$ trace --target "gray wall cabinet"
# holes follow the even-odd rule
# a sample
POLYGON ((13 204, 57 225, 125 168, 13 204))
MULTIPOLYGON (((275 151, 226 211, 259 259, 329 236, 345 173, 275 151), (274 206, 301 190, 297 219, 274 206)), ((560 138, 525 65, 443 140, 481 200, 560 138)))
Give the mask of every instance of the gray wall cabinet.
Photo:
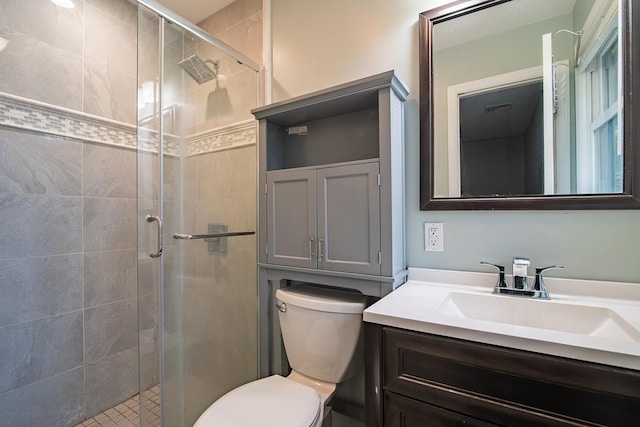
POLYGON ((265 250, 269 264, 311 268, 317 268, 317 258, 313 255, 317 247, 316 243, 317 233, 316 170, 288 170, 284 171, 271 172, 267 174, 267 239, 265 250))
POLYGON ((354 289, 371 296, 381 297, 406 281, 404 230, 404 103, 408 94, 407 88, 395 75, 393 70, 352 82, 255 109, 251 112, 259 121, 259 188, 263 189, 259 197, 258 258, 259 273, 261 376, 282 371, 282 357, 276 336, 277 318, 273 309, 273 294, 277 288, 300 282, 354 289))
POLYGON ((284 265, 334 271, 379 275, 382 256, 380 250, 380 211, 378 177, 380 164, 376 161, 323 168, 267 172, 267 259, 269 264, 284 265))

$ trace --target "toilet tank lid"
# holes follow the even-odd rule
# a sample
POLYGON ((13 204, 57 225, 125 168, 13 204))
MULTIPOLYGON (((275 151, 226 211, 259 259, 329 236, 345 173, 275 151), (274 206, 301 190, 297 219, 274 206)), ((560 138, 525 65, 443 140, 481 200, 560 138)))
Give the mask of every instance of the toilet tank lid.
POLYGON ((298 285, 290 287, 276 290, 276 299, 281 302, 291 305, 314 310, 336 313, 362 313, 366 306, 367 297, 357 292, 309 285, 298 285))

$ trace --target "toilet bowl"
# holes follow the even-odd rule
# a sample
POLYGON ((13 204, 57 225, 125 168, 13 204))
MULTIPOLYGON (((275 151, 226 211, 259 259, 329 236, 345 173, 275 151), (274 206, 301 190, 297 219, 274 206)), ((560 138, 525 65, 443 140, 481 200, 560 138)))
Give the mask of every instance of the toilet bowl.
POLYGON ((245 384, 227 393, 207 408, 195 423, 194 427, 232 426, 237 427, 261 426, 268 427, 321 427, 329 410, 327 405, 335 393, 337 385, 354 374, 353 360, 362 360, 362 312, 366 305, 366 297, 359 293, 299 284, 293 287, 276 290, 276 297, 283 340, 292 371, 286 378, 279 375, 274 375, 245 384))
POLYGON ((274 375, 241 386, 226 394, 207 409, 195 423, 194 427, 230 426, 237 427, 263 426, 294 427, 317 427, 322 425, 323 407, 320 396, 314 389, 300 384, 278 375, 274 375))

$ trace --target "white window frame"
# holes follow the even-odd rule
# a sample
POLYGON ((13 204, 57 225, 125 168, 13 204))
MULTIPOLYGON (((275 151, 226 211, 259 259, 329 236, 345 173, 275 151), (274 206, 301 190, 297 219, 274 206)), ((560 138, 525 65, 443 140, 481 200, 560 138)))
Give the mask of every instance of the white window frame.
MULTIPOLYGON (((603 105, 602 58, 614 43, 619 43, 618 30, 620 24, 618 11, 617 2, 612 2, 606 11, 595 11, 588 19, 584 29, 590 28, 588 24, 590 20, 599 20, 600 24, 589 36, 590 43, 584 50, 576 71, 576 158, 577 190, 578 194, 597 194, 599 185, 596 170, 596 159, 595 154, 597 150, 595 133, 598 129, 612 119, 618 117, 618 128, 617 153, 622 155, 622 143, 623 139, 622 124, 622 91, 623 77, 619 75, 617 91, 618 96, 616 101, 606 108, 603 105), (598 73, 598 80, 597 87, 592 83, 592 73, 598 73), (593 111, 593 98, 597 98, 598 111, 593 111)), ((619 47, 618 62, 619 73, 622 69, 622 51, 619 47)))

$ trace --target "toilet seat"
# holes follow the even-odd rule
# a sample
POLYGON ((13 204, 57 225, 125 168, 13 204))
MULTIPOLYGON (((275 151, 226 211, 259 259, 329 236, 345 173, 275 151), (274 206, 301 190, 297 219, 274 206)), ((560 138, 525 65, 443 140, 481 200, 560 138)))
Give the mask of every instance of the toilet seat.
POLYGON ((298 427, 305 426, 314 427, 322 424, 322 403, 319 393, 311 388, 287 379, 278 375, 273 375, 244 385, 231 391, 212 404, 197 420, 193 427, 215 427, 219 426, 250 427, 260 426, 267 427, 298 427))

